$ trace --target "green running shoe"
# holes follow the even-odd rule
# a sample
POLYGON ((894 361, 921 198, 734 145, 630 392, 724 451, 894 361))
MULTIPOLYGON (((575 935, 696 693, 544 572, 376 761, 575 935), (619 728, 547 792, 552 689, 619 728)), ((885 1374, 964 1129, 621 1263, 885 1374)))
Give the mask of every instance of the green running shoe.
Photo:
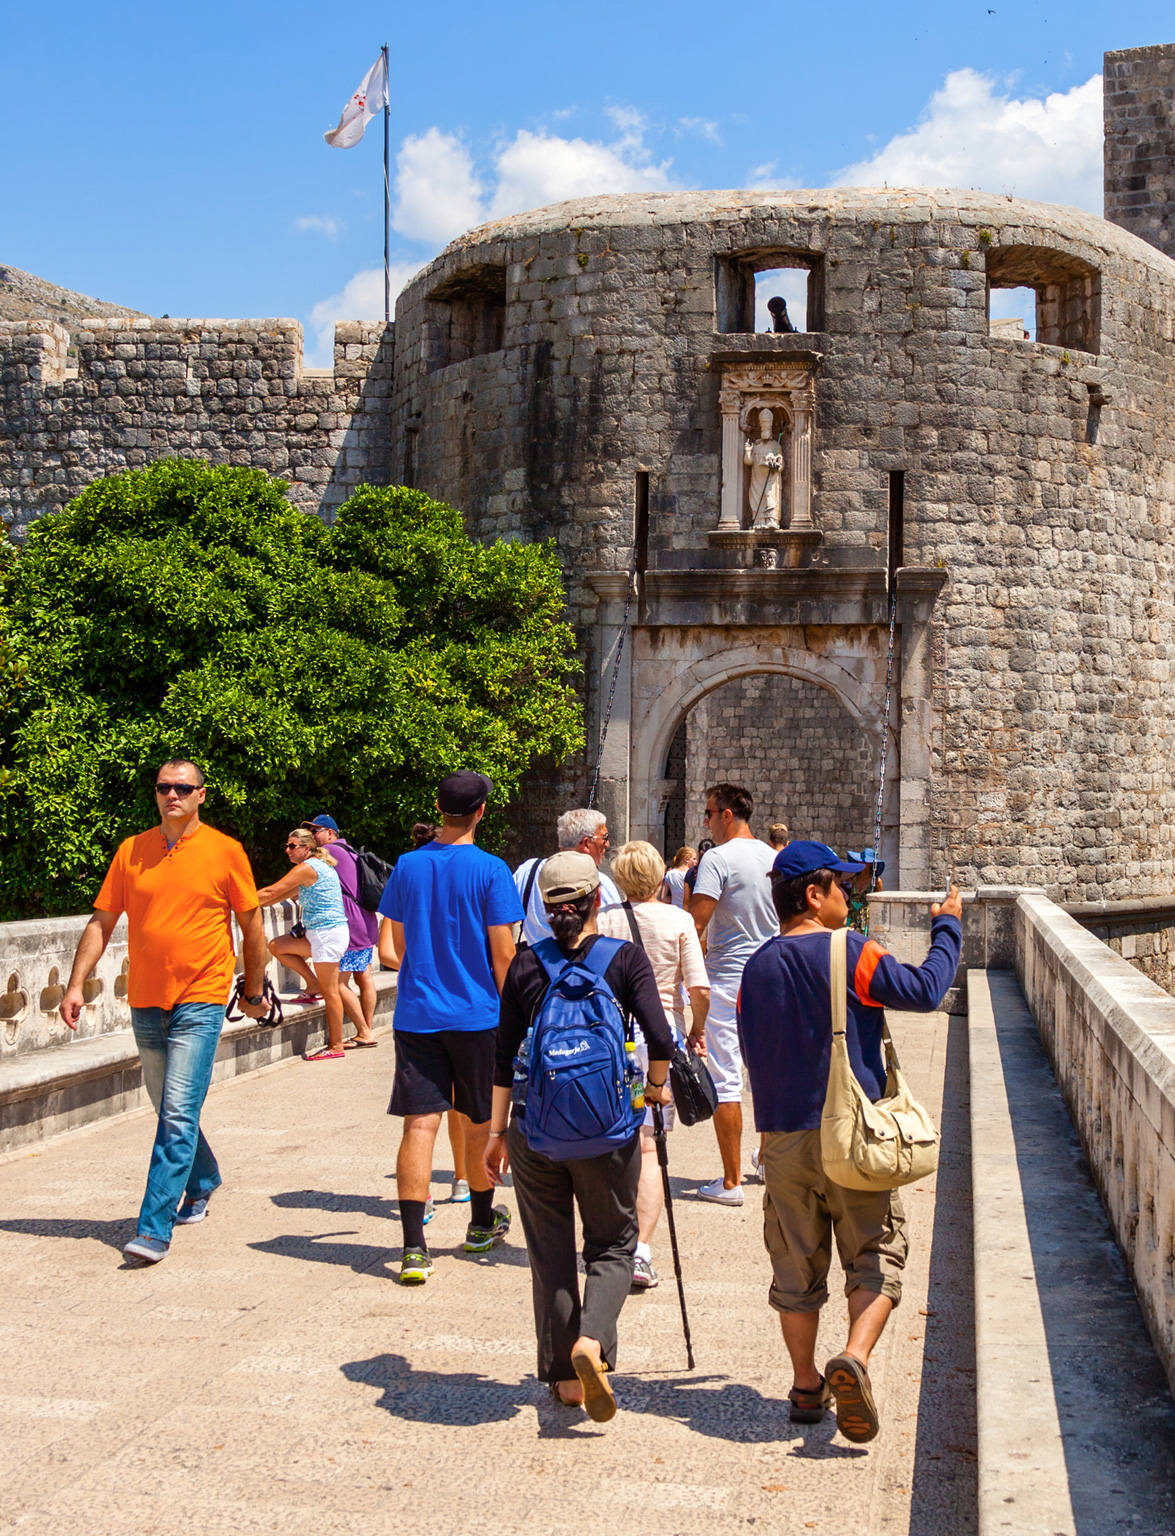
POLYGON ((399 1281, 402 1285, 416 1285, 425 1283, 433 1271, 431 1258, 427 1251, 422 1249, 405 1249, 402 1257, 399 1281))
POLYGON ((470 1253, 486 1252, 503 1241, 509 1232, 511 1224, 511 1214, 507 1206, 501 1205, 493 1207, 493 1223, 488 1227, 481 1227, 471 1224, 467 1228, 464 1250, 470 1253))

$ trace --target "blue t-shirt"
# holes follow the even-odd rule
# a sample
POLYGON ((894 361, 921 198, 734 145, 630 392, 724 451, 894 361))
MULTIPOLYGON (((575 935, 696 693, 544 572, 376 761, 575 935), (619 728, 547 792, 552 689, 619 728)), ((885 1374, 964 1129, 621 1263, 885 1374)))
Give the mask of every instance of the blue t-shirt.
POLYGON ((379 904, 379 914, 404 925, 406 954, 400 971, 394 1022, 396 1031, 430 1033, 447 1030, 476 1031, 497 1028, 500 998, 491 965, 487 927, 522 922, 524 912, 508 865, 471 844, 430 843, 398 861, 379 904))
MULTIPOLYGON (((758 1132, 793 1132, 814 1129, 820 1125, 827 1087, 831 1052, 830 935, 826 932, 774 937, 758 948, 743 970, 739 1003, 739 1034, 753 1098, 755 1125, 758 1132)), ((850 930, 847 941, 847 1000, 846 1039, 851 1067, 867 1096, 875 1102, 884 1092, 886 1075, 882 1045, 883 1008, 925 1013, 937 1009, 956 975, 961 949, 961 924, 954 917, 941 915, 933 920, 931 950, 920 968, 899 962, 876 942, 850 930)))

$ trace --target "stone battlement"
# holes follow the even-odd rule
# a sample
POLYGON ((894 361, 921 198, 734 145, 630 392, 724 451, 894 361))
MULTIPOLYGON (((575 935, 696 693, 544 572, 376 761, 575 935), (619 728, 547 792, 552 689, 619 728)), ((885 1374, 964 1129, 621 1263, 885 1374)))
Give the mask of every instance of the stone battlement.
POLYGON ((25 321, 0 323, 0 510, 18 538, 34 517, 57 510, 95 478, 170 455, 259 468, 290 481, 290 499, 305 510, 328 516, 359 483, 385 483, 387 476, 386 398, 391 390, 393 326, 356 321, 336 326, 333 369, 307 369, 303 362, 303 329, 289 318, 240 319, 87 317, 72 332, 59 325, 25 321))

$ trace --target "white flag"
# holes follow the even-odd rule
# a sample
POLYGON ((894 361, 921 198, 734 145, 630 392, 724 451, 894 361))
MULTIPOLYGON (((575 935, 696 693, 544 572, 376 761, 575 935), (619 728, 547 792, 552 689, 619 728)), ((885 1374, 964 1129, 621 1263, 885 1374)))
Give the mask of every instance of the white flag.
POLYGON ((353 147, 362 139, 365 129, 371 118, 388 105, 388 80, 383 52, 379 57, 345 107, 336 128, 324 134, 325 142, 332 147, 345 148, 353 147))

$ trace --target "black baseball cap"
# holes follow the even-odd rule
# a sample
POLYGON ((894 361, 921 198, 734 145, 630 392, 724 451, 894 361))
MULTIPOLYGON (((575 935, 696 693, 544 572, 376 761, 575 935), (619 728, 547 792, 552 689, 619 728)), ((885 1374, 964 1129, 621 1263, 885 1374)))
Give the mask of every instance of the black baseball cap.
POLYGON ((470 770, 460 770, 446 777, 439 786, 436 797, 437 804, 442 813, 454 816, 469 815, 484 803, 493 790, 493 783, 486 775, 470 770))

